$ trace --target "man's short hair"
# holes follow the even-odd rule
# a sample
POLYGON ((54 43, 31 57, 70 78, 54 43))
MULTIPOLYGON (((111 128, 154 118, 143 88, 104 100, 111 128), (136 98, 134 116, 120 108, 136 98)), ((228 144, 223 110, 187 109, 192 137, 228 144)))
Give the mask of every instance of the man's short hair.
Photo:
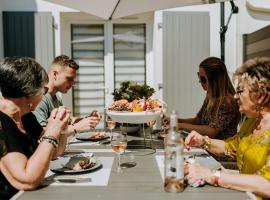
POLYGON ((51 65, 52 66, 57 66, 62 68, 69 67, 74 69, 77 70, 79 69, 79 65, 71 58, 65 55, 61 55, 56 57, 55 57, 51 65))

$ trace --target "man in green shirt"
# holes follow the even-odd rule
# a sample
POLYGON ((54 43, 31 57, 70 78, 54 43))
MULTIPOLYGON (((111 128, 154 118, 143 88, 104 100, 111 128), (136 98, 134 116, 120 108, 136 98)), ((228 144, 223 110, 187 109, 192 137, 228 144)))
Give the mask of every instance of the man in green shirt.
MULTIPOLYGON (((33 112, 40 124, 45 127, 47 123, 47 120, 50 116, 51 112, 54 108, 58 108, 59 106, 63 106, 61 98, 56 94, 59 92, 66 94, 72 87, 74 83, 76 77, 76 73, 79 67, 75 61, 67 56, 61 55, 54 59, 50 67, 49 75, 48 92, 43 98, 42 100, 36 108, 34 112, 33 112)), ((91 130, 94 129, 99 122, 100 118, 99 112, 93 111, 90 117, 82 118, 75 117, 71 117, 71 121, 66 130, 65 129, 65 134, 70 135, 91 130)))

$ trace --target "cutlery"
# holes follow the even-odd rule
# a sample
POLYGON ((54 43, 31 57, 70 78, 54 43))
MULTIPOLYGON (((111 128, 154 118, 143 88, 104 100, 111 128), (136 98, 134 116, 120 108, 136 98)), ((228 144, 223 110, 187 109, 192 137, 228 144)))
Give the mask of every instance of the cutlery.
POLYGON ((104 144, 102 145, 110 144, 112 142, 109 140, 103 140, 105 141, 100 141, 99 144, 104 144))
POLYGON ((59 182, 67 183, 71 183, 86 182, 92 182, 92 179, 89 177, 78 177, 66 176, 63 176, 59 177, 54 177, 53 180, 59 182))

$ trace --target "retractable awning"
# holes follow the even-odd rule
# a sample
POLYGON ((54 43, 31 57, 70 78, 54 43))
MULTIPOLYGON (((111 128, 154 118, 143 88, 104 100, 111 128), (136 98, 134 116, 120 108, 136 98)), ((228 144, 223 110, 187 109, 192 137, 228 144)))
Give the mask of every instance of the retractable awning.
POLYGON ((106 20, 128 16, 146 12, 171 8, 185 6, 205 4, 216 3, 227 1, 228 0, 45 0, 47 1, 61 5, 71 8, 97 16, 106 20))

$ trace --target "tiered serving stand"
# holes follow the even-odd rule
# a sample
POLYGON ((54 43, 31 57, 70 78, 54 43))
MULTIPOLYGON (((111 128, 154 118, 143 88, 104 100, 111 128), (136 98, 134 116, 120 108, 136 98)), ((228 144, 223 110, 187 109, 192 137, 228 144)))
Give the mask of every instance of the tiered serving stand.
MULTIPOLYGON (((162 112, 158 111, 150 111, 136 112, 118 111, 106 111, 106 114, 109 116, 115 121, 119 123, 141 124, 142 124, 143 129, 144 141, 144 149, 149 149, 146 145, 146 138, 145 129, 143 124, 153 121, 157 120, 160 115, 162 115, 162 112)), ((150 152, 153 153, 155 152, 155 149, 153 145, 152 132, 151 128, 150 130, 150 142, 151 146, 150 149, 154 151, 150 152)))

